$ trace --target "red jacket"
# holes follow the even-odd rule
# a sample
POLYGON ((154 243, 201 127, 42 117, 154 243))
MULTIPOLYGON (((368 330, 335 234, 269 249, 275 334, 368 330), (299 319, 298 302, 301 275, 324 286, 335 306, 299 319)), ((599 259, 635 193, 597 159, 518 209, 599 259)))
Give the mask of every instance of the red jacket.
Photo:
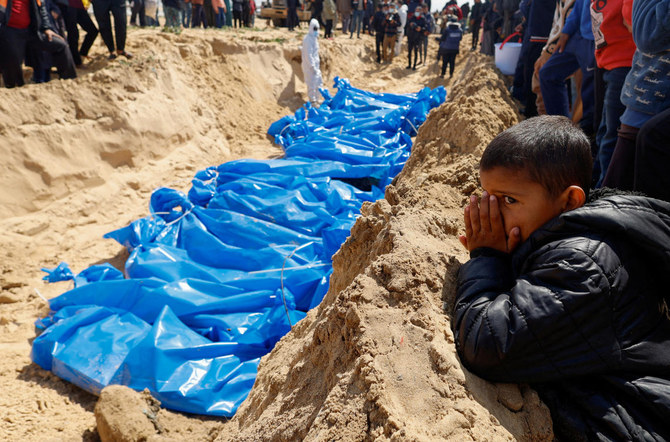
MULTIPOLYGON (((592 0, 591 5, 591 16, 596 49, 595 54, 598 67, 609 70, 620 67, 630 67, 636 47, 631 33, 624 23, 624 15, 623 8, 625 0, 610 0, 606 1, 592 0)), ((628 16, 629 24, 631 18, 628 16)))

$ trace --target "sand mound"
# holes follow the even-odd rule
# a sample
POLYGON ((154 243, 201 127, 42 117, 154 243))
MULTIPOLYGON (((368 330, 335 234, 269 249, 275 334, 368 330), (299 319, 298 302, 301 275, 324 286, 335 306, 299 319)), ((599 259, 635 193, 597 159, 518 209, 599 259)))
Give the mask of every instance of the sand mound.
MULTIPOLYGON (((231 32, 189 30, 178 36, 147 30, 132 30, 128 48, 137 55, 132 61, 106 62, 102 45, 94 48, 95 63, 77 80, 1 91, 0 151, 6 159, 0 167, 0 228, 4 232, 0 240, 0 386, 1 390, 0 440, 138 439, 159 440, 358 439, 547 439, 552 437, 549 415, 532 390, 511 385, 493 385, 463 371, 456 356, 448 319, 455 271, 467 257, 457 241, 463 201, 476 187, 476 160, 486 142, 517 119, 506 91, 487 58, 465 52, 459 57, 455 84, 445 105, 434 111, 421 129, 410 160, 382 201, 366 205, 348 241, 334 258, 335 271, 327 298, 263 359, 258 380, 248 400, 230 423, 157 409, 147 398, 121 387, 105 390, 94 417, 96 398, 36 367, 29 359, 29 341, 34 335, 32 322, 47 309, 33 288, 37 286, 48 299, 68 288, 65 283, 42 287, 39 268, 67 260, 76 271, 98 262, 109 261, 121 267, 127 255, 117 243, 100 240, 101 235, 146 214, 151 189, 162 185, 185 190, 195 170, 240 157, 265 158, 282 154, 264 136, 269 124, 301 106, 306 92, 299 64, 300 35, 279 30, 231 32), (124 418, 137 423, 133 434, 125 433, 124 418)), ((333 75, 349 77, 354 85, 376 91, 412 92, 424 85, 440 85, 435 64, 409 74, 402 56, 388 67, 372 64, 374 39, 350 40, 338 33, 334 41, 322 41, 322 67, 329 86, 333 75)))
POLYGON ((457 357, 446 311, 451 309, 455 273, 464 255, 456 236, 460 228, 462 200, 476 188, 474 158, 494 135, 517 121, 502 83, 481 56, 471 55, 447 103, 433 112, 418 134, 411 161, 386 192, 386 199, 365 205, 349 239, 335 256, 331 288, 321 305, 287 335, 262 362, 256 383, 249 397, 218 440, 282 440, 443 439, 459 441, 493 439, 552 440, 550 415, 533 390, 512 385, 493 386, 464 371, 457 357))

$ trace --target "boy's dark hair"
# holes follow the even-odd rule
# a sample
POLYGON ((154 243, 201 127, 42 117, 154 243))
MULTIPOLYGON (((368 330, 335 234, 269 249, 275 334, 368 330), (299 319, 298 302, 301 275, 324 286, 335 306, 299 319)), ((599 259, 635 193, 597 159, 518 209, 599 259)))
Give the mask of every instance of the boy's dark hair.
POLYGON ((545 115, 528 119, 502 132, 491 141, 482 155, 480 163, 480 170, 487 171, 499 166, 517 171, 524 170, 528 172, 530 179, 539 183, 546 189, 552 197, 556 197, 569 186, 578 185, 583 189, 588 197, 592 172, 592 158, 589 140, 582 130, 577 127, 566 117, 545 115))

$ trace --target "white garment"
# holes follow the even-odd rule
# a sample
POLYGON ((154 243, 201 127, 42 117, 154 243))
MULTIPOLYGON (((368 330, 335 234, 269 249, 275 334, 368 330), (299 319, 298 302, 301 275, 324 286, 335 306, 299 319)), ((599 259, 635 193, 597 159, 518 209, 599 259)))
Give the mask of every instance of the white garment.
POLYGON ((400 20, 400 25, 399 29, 400 31, 397 37, 395 47, 395 56, 399 56, 401 52, 402 44, 404 39, 406 22, 407 22, 407 15, 408 7, 405 3, 399 8, 398 13, 400 20))
POLYGON ((302 51, 302 68, 304 77, 308 90, 308 99, 314 105, 318 104, 319 100, 319 88, 323 85, 322 75, 320 69, 319 46, 318 40, 319 30, 319 25, 317 19, 311 19, 309 27, 309 31, 303 40, 302 51))

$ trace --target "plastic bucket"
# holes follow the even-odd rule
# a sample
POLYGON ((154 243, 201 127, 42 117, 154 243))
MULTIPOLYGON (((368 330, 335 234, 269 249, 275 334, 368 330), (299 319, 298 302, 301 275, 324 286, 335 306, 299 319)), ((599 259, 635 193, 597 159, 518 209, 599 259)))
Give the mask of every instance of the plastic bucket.
POLYGON ((522 44, 520 43, 508 42, 509 39, 519 34, 512 34, 501 43, 495 43, 495 66, 505 75, 514 75, 520 55, 522 44))

